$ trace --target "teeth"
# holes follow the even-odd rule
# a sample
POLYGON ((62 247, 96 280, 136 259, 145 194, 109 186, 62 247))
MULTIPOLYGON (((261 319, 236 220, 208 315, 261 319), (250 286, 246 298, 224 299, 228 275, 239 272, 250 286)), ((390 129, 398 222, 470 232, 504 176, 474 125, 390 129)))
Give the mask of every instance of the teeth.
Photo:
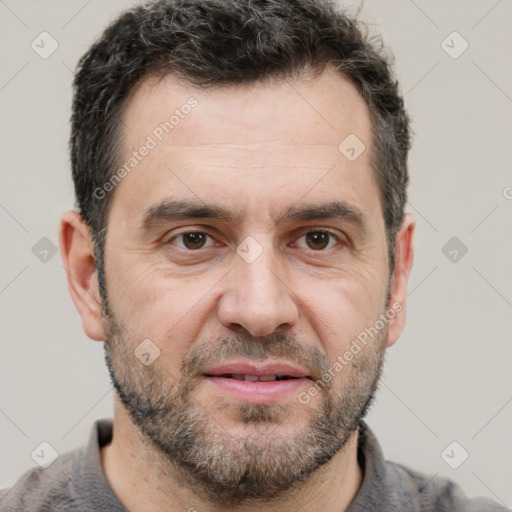
POLYGON ((275 375, 269 375, 265 376, 261 376, 260 375, 259 380, 264 382, 269 381, 273 381, 277 379, 277 376, 275 375))
POLYGON ((281 380, 285 377, 280 377, 276 375, 257 376, 253 375, 234 374, 230 377, 240 380, 255 382, 256 381, 268 382, 269 381, 281 380))
POLYGON ((293 378, 293 377, 273 375, 258 376, 254 375, 238 374, 227 374, 224 376, 228 376, 234 379, 238 380, 255 382, 256 381, 260 381, 264 382, 285 380, 293 378))

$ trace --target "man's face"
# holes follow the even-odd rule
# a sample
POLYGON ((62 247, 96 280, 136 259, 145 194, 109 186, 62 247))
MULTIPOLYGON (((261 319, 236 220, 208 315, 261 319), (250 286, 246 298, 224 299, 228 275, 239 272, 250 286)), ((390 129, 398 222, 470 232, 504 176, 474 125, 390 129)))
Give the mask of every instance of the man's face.
POLYGON ((345 444, 361 419, 377 385, 387 339, 385 327, 347 363, 332 369, 362 331, 373 326, 385 310, 389 278, 385 229, 377 187, 370 165, 371 125, 367 107, 353 86, 337 75, 325 74, 310 83, 281 83, 200 90, 169 77, 159 82, 146 79, 134 94, 123 116, 123 163, 151 139, 156 143, 116 187, 109 215, 105 249, 106 303, 104 319, 108 365, 121 400, 150 447, 166 457, 188 479, 203 486, 211 499, 239 501, 277 496, 330 460, 345 444), (303 377, 271 382, 238 380, 244 375, 271 373, 303 377), (337 149, 341 142, 353 133, 367 148, 354 160, 361 147, 337 149), (179 109, 179 121, 167 134, 157 128, 179 109), (195 214, 175 215, 184 202, 197 205, 195 214), (332 378, 324 380, 317 393, 307 391, 331 368, 332 378), (209 209, 223 210, 223 218, 205 215, 209 209), (191 96, 198 102, 192 109, 181 108, 191 96))

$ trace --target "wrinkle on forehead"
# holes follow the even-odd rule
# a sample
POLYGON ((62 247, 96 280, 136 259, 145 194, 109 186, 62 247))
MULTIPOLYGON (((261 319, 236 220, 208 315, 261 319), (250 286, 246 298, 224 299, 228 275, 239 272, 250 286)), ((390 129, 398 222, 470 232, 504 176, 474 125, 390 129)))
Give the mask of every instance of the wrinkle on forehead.
POLYGON ((340 74, 327 72, 312 81, 275 81, 271 83, 255 83, 202 89, 169 75, 157 83, 152 79, 145 79, 131 96, 123 114, 123 121, 127 128, 123 134, 128 146, 134 141, 135 132, 150 133, 156 120, 164 121, 191 97, 195 98, 199 104, 174 129, 167 143, 181 146, 238 145, 247 146, 260 143, 338 145, 347 134, 343 129, 348 126, 360 136, 369 139, 371 132, 370 114, 366 103, 354 86, 340 74), (145 123, 149 116, 152 123, 145 123))

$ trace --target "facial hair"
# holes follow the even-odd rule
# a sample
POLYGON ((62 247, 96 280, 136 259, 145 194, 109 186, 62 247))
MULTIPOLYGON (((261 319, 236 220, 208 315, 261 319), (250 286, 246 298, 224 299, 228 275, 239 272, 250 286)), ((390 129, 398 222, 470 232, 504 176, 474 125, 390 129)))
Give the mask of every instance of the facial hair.
POLYGON ((250 404, 228 401, 220 397, 212 402, 209 410, 195 398, 193 393, 206 369, 235 358, 245 358, 259 361, 278 358, 314 371, 320 377, 332 367, 322 350, 302 344, 290 333, 274 333, 261 342, 241 333, 231 337, 192 344, 183 358, 179 375, 172 376, 161 363, 162 356, 146 367, 134 355, 134 349, 141 341, 132 337, 113 315, 106 300, 103 306, 105 330, 105 358, 112 382, 123 405, 140 434, 160 460, 165 460, 181 482, 212 503, 229 510, 242 504, 277 502, 295 489, 317 470, 329 462, 344 447, 355 432, 373 400, 381 374, 384 360, 386 332, 382 330, 340 371, 345 373, 335 387, 334 380, 317 387, 319 392, 316 407, 293 403, 250 404), (228 411, 247 429, 244 436, 231 435, 217 420, 228 411), (299 406, 306 421, 297 423, 291 435, 287 419, 293 409, 299 406))

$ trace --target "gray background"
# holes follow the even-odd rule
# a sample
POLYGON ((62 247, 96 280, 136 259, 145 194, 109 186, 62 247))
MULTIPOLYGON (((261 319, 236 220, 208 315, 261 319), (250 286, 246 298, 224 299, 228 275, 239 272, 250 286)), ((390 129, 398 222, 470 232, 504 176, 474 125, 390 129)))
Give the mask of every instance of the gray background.
MULTIPOLYGON (((362 16, 381 34, 395 55, 397 71, 413 121, 415 138, 410 160, 412 182, 407 210, 417 218, 416 255, 409 287, 407 328, 398 343, 388 351, 387 363, 378 398, 367 418, 382 444, 386 457, 429 473, 444 475, 458 482, 470 496, 484 495, 512 506, 512 482, 511 277, 512 188, 511 163, 511 35, 512 3, 508 1, 374 1, 365 2, 362 16), (451 442, 457 441, 470 455, 458 469, 452 469, 440 455, 451 442), (455 30, 470 44, 467 50, 455 60, 440 45, 455 30), (441 250, 452 237, 458 237, 457 261, 453 261, 453 247, 441 250), (461 258, 461 243, 469 250, 461 258)), ((59 2, 0 0, 1 69, 0 73, 1 165, 0 212, 2 259, 0 282, 0 461, 0 487, 12 485, 23 471, 35 465, 30 453, 44 440, 62 453, 84 443, 94 420, 112 415, 112 390, 104 364, 102 344, 87 339, 67 290, 60 254, 42 253, 50 241, 57 245, 59 217, 74 204, 67 148, 73 67, 92 41, 115 15, 133 2, 88 0, 59 2), (48 59, 41 58, 30 46, 46 30, 60 45, 48 59)), ((463 47, 461 39, 448 38, 452 53, 463 47)), ((459 447, 452 453, 452 461, 460 457, 459 447)))

